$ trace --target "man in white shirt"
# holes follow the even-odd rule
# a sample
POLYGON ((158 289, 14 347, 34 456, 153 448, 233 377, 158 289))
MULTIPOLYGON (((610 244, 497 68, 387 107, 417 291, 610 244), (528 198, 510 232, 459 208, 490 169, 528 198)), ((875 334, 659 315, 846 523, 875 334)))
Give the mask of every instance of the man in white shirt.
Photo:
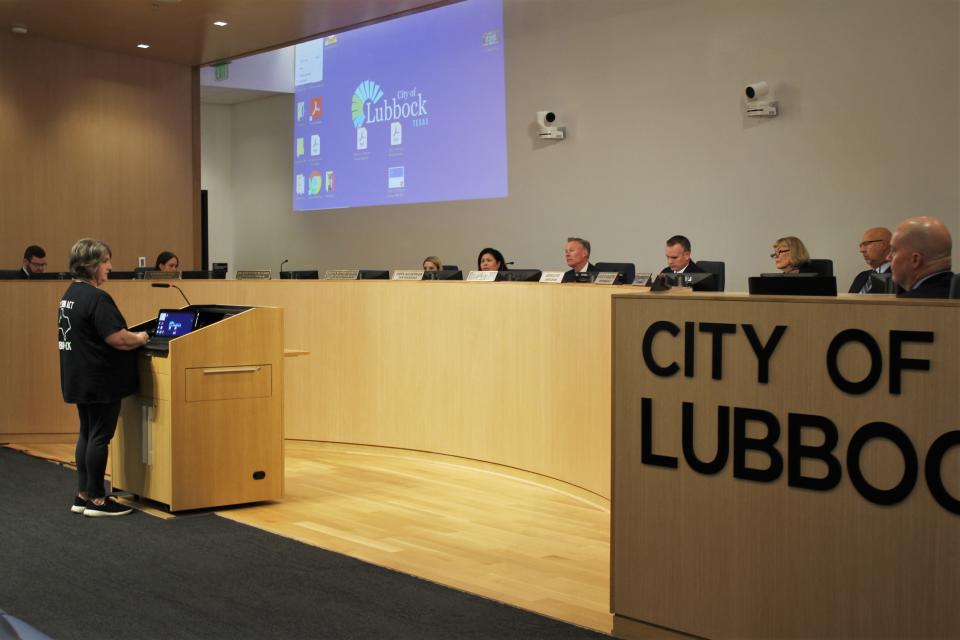
POLYGON ((880 274, 889 271, 890 265, 888 258, 890 250, 891 231, 884 227, 877 227, 866 230, 859 245, 859 251, 870 268, 857 274, 850 287, 849 293, 871 293, 871 283, 870 276, 875 273, 880 274))

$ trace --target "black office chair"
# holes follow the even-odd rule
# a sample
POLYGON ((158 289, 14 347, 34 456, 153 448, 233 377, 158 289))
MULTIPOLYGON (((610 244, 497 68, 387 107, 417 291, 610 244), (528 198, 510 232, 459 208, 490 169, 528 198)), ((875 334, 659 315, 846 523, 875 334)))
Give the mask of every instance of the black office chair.
POLYGON ((817 275, 824 277, 829 277, 834 275, 833 266, 833 261, 830 259, 810 259, 809 263, 812 268, 816 271, 817 275))
POLYGON ((703 270, 712 274, 714 282, 714 291, 721 292, 725 290, 725 262, 721 261, 697 261, 696 265, 702 268, 703 270))
POLYGON ((445 264, 444 266, 443 264, 442 270, 447 271, 458 271, 460 270, 458 266, 456 265, 449 265, 445 264))
POLYGON ((954 299, 960 299, 960 273, 955 273, 953 276, 949 292, 949 298, 954 299))

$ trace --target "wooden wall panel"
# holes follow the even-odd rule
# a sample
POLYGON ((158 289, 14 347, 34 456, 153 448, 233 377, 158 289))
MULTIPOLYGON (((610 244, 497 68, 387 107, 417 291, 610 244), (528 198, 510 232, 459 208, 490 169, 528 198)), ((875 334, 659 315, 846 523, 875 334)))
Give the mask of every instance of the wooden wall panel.
POLYGON ((69 248, 80 237, 97 237, 107 242, 113 248, 115 269, 133 269, 137 256, 147 256, 151 262, 161 250, 171 250, 181 255, 181 264, 188 266, 194 261, 194 174, 196 169, 191 67, 92 50, 37 38, 0 33, 0 224, 0 268, 18 268, 25 246, 38 243, 47 250, 51 270, 66 270, 69 248))
MULTIPOLYGON (((960 635, 960 610, 954 605, 960 582, 960 516, 935 502, 924 476, 924 462, 933 441, 944 433, 960 431, 960 398, 956 391, 960 365, 960 303, 952 301, 903 301, 884 296, 849 296, 783 300, 728 296, 693 296, 688 299, 615 298, 614 305, 612 596, 616 633, 623 637, 650 637, 630 625, 638 621, 706 638, 946 638, 960 635), (867 500, 855 487, 847 454, 853 435, 877 420, 895 425, 907 435, 920 461, 915 487, 901 503, 882 505, 867 500), (830 451, 839 463, 838 484, 823 491, 789 485, 789 414, 820 415, 835 425, 839 440, 830 451), (775 447, 783 461, 782 473, 764 481, 735 477, 734 408, 768 411, 780 425, 775 447), (845 392, 832 383, 827 368, 828 347, 836 334, 851 328, 865 332, 876 341, 881 362, 877 385, 862 393, 845 392), (681 450, 682 403, 693 405, 694 449, 701 461, 711 461, 718 450, 718 407, 730 407, 728 458, 713 475, 693 470, 681 450), (905 369, 900 393, 890 392, 890 380, 897 376, 890 339, 893 331, 933 332, 932 344, 908 339, 902 350, 903 358, 929 361, 930 371, 905 369), (788 327, 771 358, 768 383, 758 383, 758 364, 742 328, 750 323, 764 343, 777 324, 788 327), (662 320, 676 323, 682 331, 675 339, 662 331, 652 341, 652 355, 663 367, 676 360, 682 370, 669 377, 651 374, 642 355, 647 328, 662 320), (728 323, 736 330, 723 338, 722 379, 712 377, 711 336, 700 330, 702 323, 728 323), (652 401, 652 444, 646 451, 678 460, 676 469, 643 461, 642 398, 652 401), (686 376, 684 323, 694 323, 693 376, 686 376)), ((858 456, 863 475, 874 488, 894 488, 904 474, 903 457, 888 439, 872 439, 858 456)), ((865 347, 851 343, 838 351, 839 368, 850 381, 864 380, 872 367, 865 347)), ((960 495, 960 447, 954 446, 943 459, 940 470, 947 490, 956 500, 960 495)), ((808 478, 825 478, 828 464, 808 453, 797 468, 808 478)), ((763 470, 770 466, 772 456, 752 450, 745 457, 748 467, 763 470)), ((801 443, 814 448, 825 442, 821 430, 804 428, 801 443)), ((747 437, 761 438, 769 431, 757 421, 747 423, 747 437)))

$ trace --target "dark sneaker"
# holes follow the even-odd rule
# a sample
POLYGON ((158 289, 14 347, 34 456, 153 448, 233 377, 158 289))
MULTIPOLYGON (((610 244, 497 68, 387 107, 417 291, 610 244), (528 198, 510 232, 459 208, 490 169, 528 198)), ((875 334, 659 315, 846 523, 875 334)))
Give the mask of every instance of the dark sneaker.
POLYGON ((72 513, 81 514, 84 512, 86 505, 86 500, 75 495, 74 505, 70 507, 72 513))
POLYGON ((122 505, 111 499, 107 498, 102 505, 96 505, 92 500, 88 500, 82 514, 87 517, 99 517, 120 516, 130 514, 134 509, 122 505))

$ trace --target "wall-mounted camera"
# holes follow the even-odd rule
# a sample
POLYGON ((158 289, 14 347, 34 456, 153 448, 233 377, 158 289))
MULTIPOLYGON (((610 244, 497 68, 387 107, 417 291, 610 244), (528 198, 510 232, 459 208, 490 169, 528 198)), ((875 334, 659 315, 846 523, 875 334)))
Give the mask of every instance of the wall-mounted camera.
POLYGON ((547 110, 537 112, 537 122, 539 126, 539 137, 542 139, 553 139, 560 140, 565 138, 565 128, 556 126, 557 119, 556 112, 547 110))
POLYGON ((769 87, 768 83, 764 81, 759 81, 746 86, 744 92, 746 99, 745 109, 747 117, 774 117, 778 115, 778 102, 759 100, 769 94, 769 87))
POLYGON ((763 81, 746 86, 745 91, 745 95, 747 99, 752 101, 767 95, 769 88, 768 84, 763 81))

